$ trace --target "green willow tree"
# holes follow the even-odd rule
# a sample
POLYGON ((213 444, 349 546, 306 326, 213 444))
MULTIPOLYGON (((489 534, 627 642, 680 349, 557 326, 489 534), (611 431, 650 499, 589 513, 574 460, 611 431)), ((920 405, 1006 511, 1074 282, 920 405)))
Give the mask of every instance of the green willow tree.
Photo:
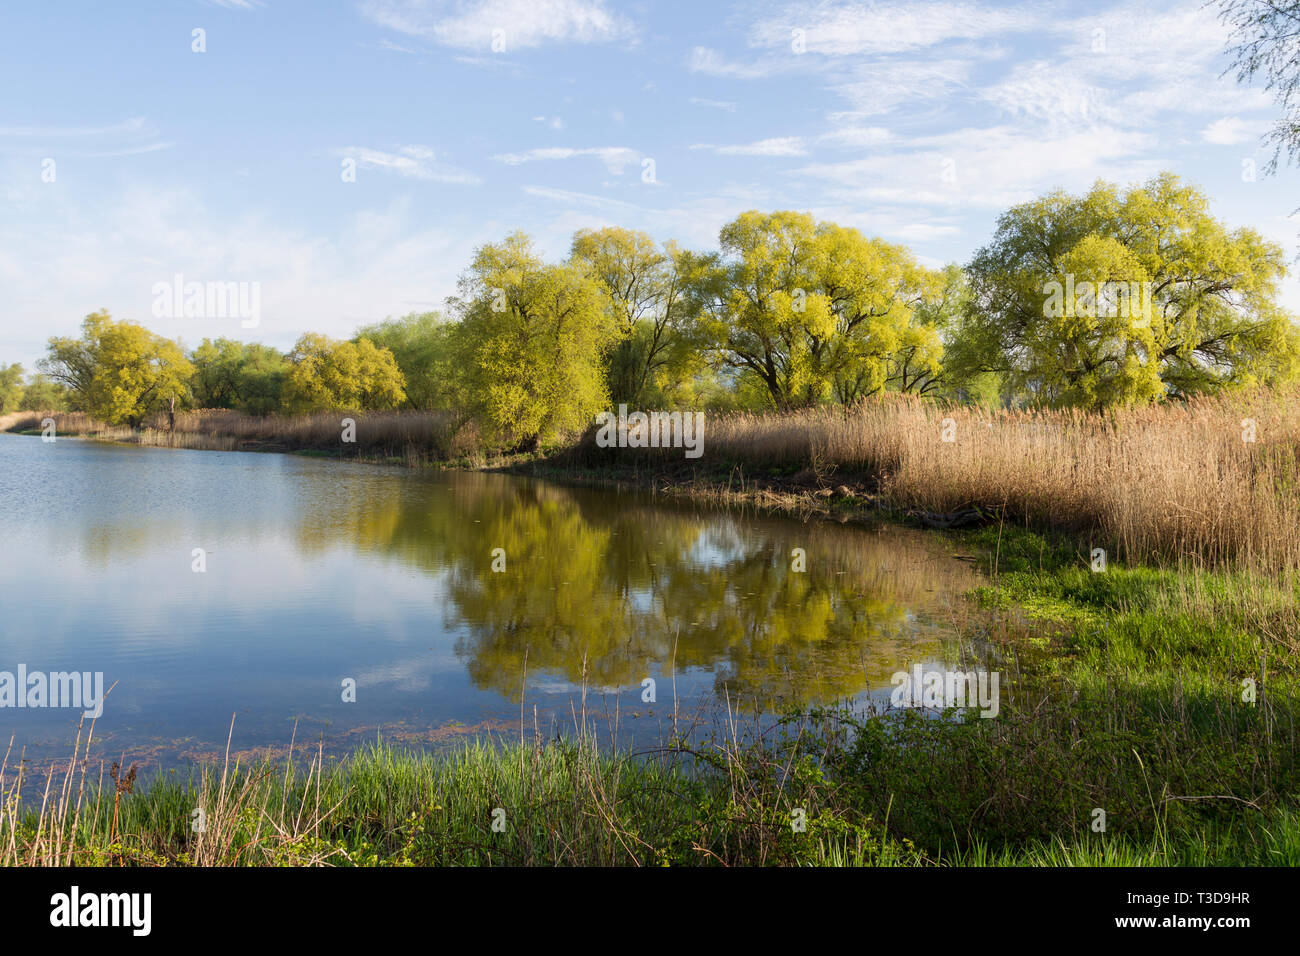
POLYGON ((695 259, 671 241, 659 247, 646 233, 615 227, 580 231, 573 236, 571 261, 598 284, 617 335, 607 357, 607 383, 612 401, 640 407, 650 399, 668 399, 681 390, 681 382, 702 369, 691 333, 689 288, 695 259))
POLYGON ((1278 282, 1286 273, 1282 249, 1249 228, 1231 231, 1209 214, 1205 195, 1168 173, 1124 191, 1101 181, 1082 197, 1056 192, 1013 208, 1001 216, 992 242, 977 252, 967 269, 971 290, 959 350, 968 371, 997 372, 1035 404, 1100 409, 1295 379, 1300 367, 1300 337, 1290 316, 1277 304, 1278 282))
POLYGON ((529 451, 556 437, 586 428, 597 412, 609 406, 602 359, 616 332, 597 283, 574 264, 550 265, 544 263, 525 234, 516 232, 500 243, 481 246, 459 284, 459 295, 448 301, 459 320, 455 350, 459 392, 491 445, 529 451))
POLYGON ((135 323, 113 320, 107 311, 102 310, 85 317, 80 338, 53 337, 48 341, 48 355, 37 364, 42 372, 71 391, 74 406, 109 424, 127 424, 138 427, 150 412, 165 409, 172 412, 189 398, 188 382, 194 370, 180 345, 135 323))
POLYGON ((21 408, 25 392, 23 368, 21 364, 15 363, 8 366, 0 366, 0 413, 6 413, 15 411, 21 408))
POLYGON ((31 376, 24 389, 18 409, 24 411, 66 411, 69 407, 69 393, 67 388, 43 374, 36 374, 31 376))
POLYGON ((200 408, 229 408, 260 416, 278 410, 282 404, 284 387, 289 371, 288 358, 274 348, 257 343, 244 343, 224 338, 214 340, 206 339, 190 353, 190 358, 195 370, 191 383, 194 404, 200 408))
POLYGON ((699 277, 700 328, 724 367, 763 386, 772 404, 781 409, 832 399, 848 402, 883 390, 891 380, 904 391, 919 390, 937 371, 943 343, 938 328, 916 323, 917 309, 940 293, 941 277, 919 265, 905 248, 862 235, 858 230, 829 223, 818 224, 810 215, 788 211, 765 213, 749 211, 724 226, 720 233, 721 255, 712 260, 711 274, 699 277))
POLYGON ((453 384, 455 379, 452 352, 454 324, 437 312, 426 312, 383 321, 360 328, 353 340, 368 339, 376 346, 391 352, 404 378, 408 405, 412 408, 428 410, 453 409, 458 403, 453 384))
POLYGON ((390 351, 378 348, 366 338, 357 342, 337 341, 320 334, 308 333, 299 339, 289 357, 292 364, 284 390, 284 402, 290 409, 301 412, 340 409, 365 410, 385 410, 399 407, 406 399, 402 375, 390 351))
POLYGON ((816 230, 816 289, 828 299, 834 321, 830 336, 810 343, 809 351, 819 375, 829 380, 839 402, 848 403, 889 388, 905 393, 929 391, 938 384, 943 352, 940 306, 943 277, 919 265, 907 248, 864 236, 859 230, 823 222, 816 230))

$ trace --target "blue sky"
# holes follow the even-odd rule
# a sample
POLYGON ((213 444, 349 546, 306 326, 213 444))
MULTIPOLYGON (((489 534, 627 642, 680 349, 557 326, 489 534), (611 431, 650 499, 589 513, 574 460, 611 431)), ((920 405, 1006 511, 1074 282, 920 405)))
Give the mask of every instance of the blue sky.
MULTIPOLYGON (((1268 159, 1258 140, 1277 112, 1268 95, 1223 76, 1225 29, 1196 2, 1042 3, 888 2, 726 3, 589 0, 320 0, 164 0, 115 2, 6 3, 0 21, 0 359, 32 366, 50 335, 73 334, 85 314, 102 306, 189 344, 222 335, 288 347, 305 330, 346 337, 361 323, 441 306, 476 246, 521 227, 553 258, 565 254, 573 230, 615 223, 712 249, 720 225, 744 209, 797 208, 909 245, 927 263, 962 262, 990 236, 999 211, 1054 187, 1083 190, 1099 177, 1128 184, 1168 168, 1204 187, 1221 219, 1253 227, 1297 252, 1300 172, 1244 178, 1243 163, 1268 159), (261 324, 245 330, 235 318, 154 318, 152 286, 179 273, 187 280, 260 283, 261 324), (192 52, 194 29, 203 29, 206 52, 192 52), (343 182, 343 163, 356 162, 356 182, 343 182)), ((1288 280, 1284 301, 1300 312, 1300 283, 1288 280)))

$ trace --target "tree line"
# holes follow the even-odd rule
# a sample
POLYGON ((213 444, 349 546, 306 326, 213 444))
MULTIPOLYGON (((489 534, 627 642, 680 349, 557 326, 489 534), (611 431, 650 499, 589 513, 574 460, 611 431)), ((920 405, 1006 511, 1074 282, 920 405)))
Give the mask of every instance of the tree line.
POLYGON ((1296 379, 1300 372, 1300 329, 1276 299, 1286 267, 1282 248, 1248 228, 1231 230, 1210 214, 1204 193, 1167 172, 1126 190, 1101 181, 1082 196, 1056 191, 1005 211, 991 240, 963 267, 929 268, 905 247, 797 211, 745 212, 721 228, 717 251, 693 251, 619 226, 577 232, 566 259, 547 263, 523 232, 477 249, 445 311, 413 314, 362 327, 347 341, 305 333, 290 352, 227 338, 205 339, 193 350, 102 311, 88 315, 77 338, 53 337, 33 378, 18 366, 0 367, 0 410, 79 408, 108 423, 137 425, 159 409, 228 408, 255 414, 406 408, 446 411, 477 424, 486 443, 524 449, 586 427, 596 413, 621 402, 635 408, 785 409, 822 403, 849 403, 885 392, 938 396, 957 401, 1105 410, 1296 379))

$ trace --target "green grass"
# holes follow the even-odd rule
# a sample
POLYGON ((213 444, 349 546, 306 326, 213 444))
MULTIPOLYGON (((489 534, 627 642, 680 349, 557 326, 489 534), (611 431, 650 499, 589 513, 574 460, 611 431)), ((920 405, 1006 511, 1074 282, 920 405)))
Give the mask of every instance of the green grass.
POLYGON ((1055 721, 1039 721, 1030 736, 987 732, 998 721, 942 722, 909 715, 899 722, 832 714, 810 715, 763 742, 669 747, 649 754, 611 753, 571 740, 537 744, 475 742, 438 754, 370 745, 339 764, 232 768, 189 777, 169 773, 122 797, 114 826, 112 788, 88 794, 79 814, 7 809, 0 827, 6 864, 68 862, 78 865, 777 865, 976 866, 1300 864, 1300 814, 1286 804, 1250 810, 1224 802, 1203 806, 1159 801, 1161 771, 1156 760, 1126 783, 1112 756, 1150 743, 1115 726, 1106 729, 1080 712, 1081 729, 1102 738, 1063 750, 1055 721), (1091 832, 1088 799, 1072 793, 1092 781, 1109 785, 1107 833, 1091 832), (195 807, 205 810, 205 832, 194 832, 195 807), (797 809, 804 810, 805 830, 791 826, 797 809))
POLYGON ((747 751, 742 764, 713 752, 692 756, 681 751, 639 756, 598 752, 593 743, 568 740, 535 745, 471 743, 445 754, 396 750, 380 743, 360 750, 344 764, 323 769, 316 764, 293 771, 268 765, 187 779, 165 776, 123 799, 114 826, 112 789, 92 796, 79 814, 11 810, 0 829, 10 862, 141 865, 660 865, 708 863, 800 863, 850 837, 860 858, 872 847, 887 860, 900 852, 880 828, 846 808, 811 810, 805 832, 795 832, 790 823, 792 808, 810 805, 822 780, 803 766, 791 774, 757 750, 747 751), (192 830, 195 807, 205 808, 205 832, 192 830))

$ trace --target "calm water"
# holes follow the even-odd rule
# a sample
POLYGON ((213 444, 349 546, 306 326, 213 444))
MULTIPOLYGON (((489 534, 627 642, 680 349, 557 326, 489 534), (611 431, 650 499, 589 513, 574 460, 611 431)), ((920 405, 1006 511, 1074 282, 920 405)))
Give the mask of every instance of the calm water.
MULTIPOLYGON (((376 734, 417 743, 490 728, 519 733, 521 708, 531 736, 534 705, 543 734, 571 724, 585 692, 588 712, 620 711, 620 737, 656 738, 676 705, 683 716, 729 703, 749 714, 888 692, 893 671, 943 658, 945 607, 969 582, 967 569, 923 536, 654 504, 648 498, 476 472, 432 474, 272 454, 183 451, 0 435, 0 671, 101 671, 113 689, 94 732, 106 742, 99 755, 161 767, 221 751, 236 712, 234 750, 285 746, 293 733, 338 753, 376 734), (656 679, 657 704, 642 702, 642 680, 656 679), (806 550, 807 572, 791 572, 793 548, 806 550), (356 681, 356 702, 342 701, 344 679, 356 681), (505 572, 492 571, 494 548, 505 549, 505 572), (193 571, 195 548, 206 551, 206 572, 193 571)), ((68 754, 79 710, 1 708, 0 731, 38 761, 68 754)))

